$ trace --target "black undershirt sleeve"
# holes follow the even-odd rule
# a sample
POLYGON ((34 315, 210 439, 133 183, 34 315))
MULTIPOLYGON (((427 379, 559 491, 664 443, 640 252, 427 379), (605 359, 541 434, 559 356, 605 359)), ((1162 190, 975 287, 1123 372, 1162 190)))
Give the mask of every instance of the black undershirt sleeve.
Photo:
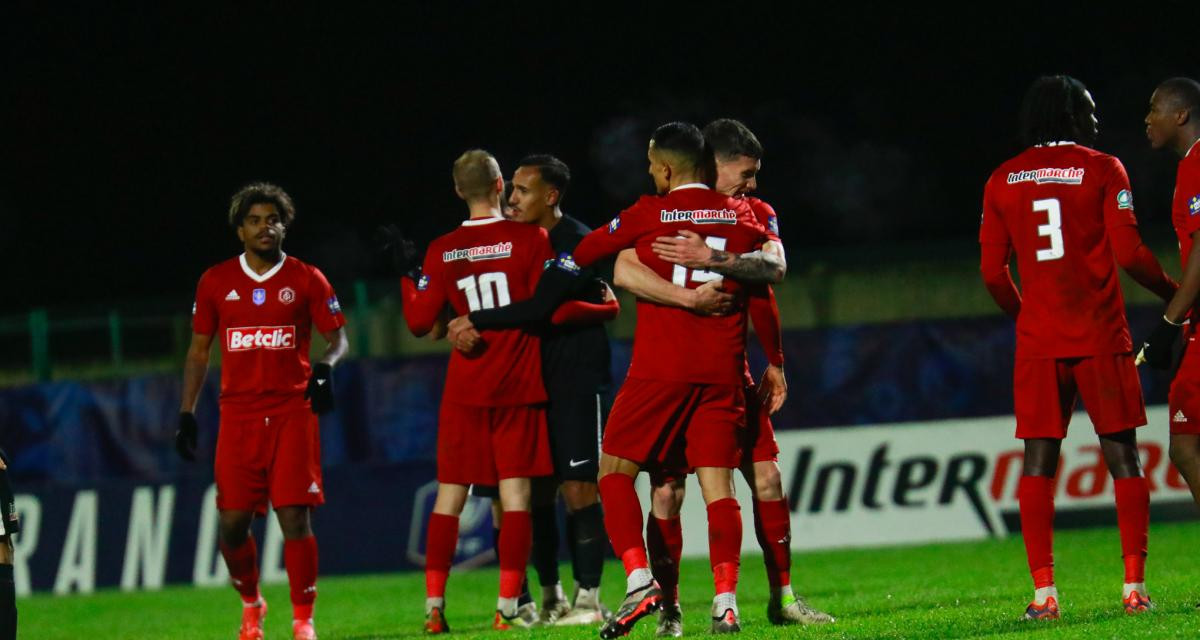
POLYGON ((512 328, 547 322, 555 310, 574 293, 581 284, 591 280, 552 266, 544 272, 539 280, 533 296, 528 299, 498 308, 471 312, 468 317, 476 329, 499 329, 512 328))

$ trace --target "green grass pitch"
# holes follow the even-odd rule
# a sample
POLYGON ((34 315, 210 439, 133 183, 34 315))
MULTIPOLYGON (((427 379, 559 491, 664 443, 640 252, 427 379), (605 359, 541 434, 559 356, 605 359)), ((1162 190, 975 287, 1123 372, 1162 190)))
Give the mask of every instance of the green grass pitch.
MULTIPOLYGON (((1200 596, 1200 523, 1153 525, 1151 532, 1147 581, 1158 610, 1141 616, 1125 616, 1120 605, 1122 568, 1116 528, 1058 532, 1055 539, 1057 574, 1064 616, 1059 622, 1031 623, 1017 621, 1033 591, 1020 538, 962 543, 794 554, 794 585, 816 606, 839 617, 835 625, 799 629, 772 627, 765 619, 766 588, 760 555, 744 556, 739 595, 744 638, 972 638, 1003 637, 1074 638, 1200 638, 1200 612, 1193 607, 1200 596)), ((233 589, 170 588, 151 593, 102 592, 94 595, 63 597, 39 596, 19 600, 21 638, 38 639, 235 639, 240 613, 233 589)), ((322 578, 317 609, 317 628, 322 640, 415 637, 421 635, 424 583, 421 573, 322 578)), ((457 638, 503 638, 489 629, 497 581, 495 568, 451 575, 448 591, 448 617, 457 638)), ((685 613, 685 635, 707 634, 711 583, 706 559, 691 559, 684 562, 681 595, 685 613)), ((264 588, 270 607, 266 639, 290 639, 290 608, 285 584, 264 588)), ((541 639, 599 637, 591 627, 506 632, 541 639)), ((606 604, 616 606, 624 586, 619 564, 606 566, 604 597, 606 604)), ((653 617, 640 621, 630 638, 653 637, 653 617)), ((564 583, 569 580, 569 567, 563 566, 564 583)))

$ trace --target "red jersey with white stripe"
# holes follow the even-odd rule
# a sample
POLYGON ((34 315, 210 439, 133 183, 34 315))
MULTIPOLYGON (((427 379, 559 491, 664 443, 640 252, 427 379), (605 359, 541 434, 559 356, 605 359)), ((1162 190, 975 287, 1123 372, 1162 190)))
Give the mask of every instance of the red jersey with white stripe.
MULTIPOLYGON (((1200 229, 1200 140, 1192 145, 1188 152, 1178 164, 1176 182, 1172 205, 1172 222, 1178 238, 1182 270, 1186 269, 1193 242, 1192 235, 1200 229)), ((1194 324, 1200 307, 1200 301, 1193 308, 1191 316, 1194 324)))
POLYGON ((1132 352, 1132 345, 1114 256, 1107 229, 1125 225, 1136 226, 1129 181, 1124 168, 1117 158, 1071 142, 1032 147, 999 166, 985 186, 980 242, 1008 245, 1016 250, 1023 302, 1016 322, 1018 358, 1063 358, 1132 352))
POLYGON ((203 274, 198 284, 193 313, 193 332, 218 338, 222 351, 221 413, 226 417, 251 415, 307 407, 309 402, 303 397, 311 371, 309 357, 312 325, 324 334, 344 326, 345 320, 332 287, 318 268, 286 255, 272 270, 260 275, 251 270, 243 255, 214 265, 203 274))
MULTIPOLYGON (((524 224, 500 218, 478 218, 465 221, 459 228, 434 240, 427 249, 413 309, 404 311, 408 317, 435 318, 448 303, 458 316, 473 311, 502 307, 531 297, 544 268, 553 255, 547 232, 541 226, 524 224)), ((468 357, 456 349, 451 352, 443 398, 464 405, 492 407, 537 404, 547 401, 542 379, 540 341, 536 335, 522 329, 481 330, 484 349, 468 357)))
MULTIPOLYGON (((708 281, 723 278, 719 274, 689 269, 663 261, 650 248, 656 237, 674 235, 681 230, 686 229, 701 235, 710 246, 736 254, 752 251, 760 247, 767 238, 766 230, 757 221, 745 199, 728 197, 701 185, 683 185, 662 196, 644 196, 602 228, 593 231, 580 242, 574 253, 575 261, 583 266, 633 246, 641 262, 665 279, 681 286, 696 288, 708 281)), ((632 360, 627 377, 704 384, 742 384, 745 367, 746 314, 744 308, 733 314, 717 317, 700 316, 683 309, 661 305, 639 299, 632 360)), ((737 283, 728 280, 724 287, 731 291, 741 290, 737 283)))

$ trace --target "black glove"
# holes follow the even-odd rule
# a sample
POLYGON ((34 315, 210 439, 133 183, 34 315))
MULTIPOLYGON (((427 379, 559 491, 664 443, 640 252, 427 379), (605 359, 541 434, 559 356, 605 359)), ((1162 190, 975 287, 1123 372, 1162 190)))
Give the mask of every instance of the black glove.
POLYGON ((392 224, 379 227, 376 232, 375 243, 377 252, 386 256, 396 274, 409 276, 415 280, 419 279, 422 256, 415 243, 411 240, 405 237, 397 225, 392 224))
POLYGON ((181 458, 188 461, 195 461, 196 457, 195 453, 197 445, 198 424, 193 413, 184 411, 180 413, 179 420, 179 427, 175 434, 175 446, 177 451, 181 458))
POLYGON ((314 414, 324 414, 334 409, 333 389, 332 367, 325 363, 317 363, 314 367, 304 397, 311 400, 311 407, 314 414))
POLYGON ((1180 335, 1181 326, 1171 323, 1164 316, 1144 343, 1142 349, 1142 355, 1148 365, 1155 369, 1166 370, 1171 366, 1173 348, 1180 335))

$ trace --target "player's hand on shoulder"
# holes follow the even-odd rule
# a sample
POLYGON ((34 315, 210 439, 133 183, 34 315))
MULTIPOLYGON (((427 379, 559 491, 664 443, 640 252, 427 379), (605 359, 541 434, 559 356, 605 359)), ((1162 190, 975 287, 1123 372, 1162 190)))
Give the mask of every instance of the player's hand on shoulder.
POLYGON ((313 366, 312 373, 304 397, 310 400, 313 413, 319 415, 326 413, 334 409, 332 366, 326 363, 320 362, 313 366))
POLYGON ((419 249, 414 241, 406 237, 397 225, 391 224, 378 227, 376 231, 374 245, 377 253, 385 256, 396 274, 418 278, 423 252, 419 249))
POLYGON ((735 296, 723 290, 721 280, 710 280, 693 290, 693 301, 691 305, 691 310, 700 315, 714 316, 727 315, 734 310, 735 296))
POLYGON ((674 237, 657 237, 652 244, 652 249, 662 260, 693 269, 702 269, 709 266, 713 255, 713 248, 707 245, 700 235, 692 231, 684 229, 678 231, 678 235, 674 237))
POLYGON ((198 435, 198 424, 192 412, 185 411, 180 413, 178 427, 174 438, 176 450, 182 459, 189 461, 195 461, 198 435))
POLYGON ((1167 369, 1171 366, 1173 349, 1181 331, 1181 326, 1173 323, 1163 317, 1145 341, 1139 354, 1138 359, 1144 361, 1153 368, 1163 370, 1167 369))
POLYGON ((773 415, 781 409, 787 398, 787 385, 782 366, 768 365, 763 374, 758 385, 757 392, 759 403, 768 411, 768 415, 773 415))
POLYGON ((470 355, 477 347, 482 339, 481 335, 470 320, 468 315, 461 315, 450 321, 448 325, 447 339, 451 342, 454 348, 465 354, 470 355))

